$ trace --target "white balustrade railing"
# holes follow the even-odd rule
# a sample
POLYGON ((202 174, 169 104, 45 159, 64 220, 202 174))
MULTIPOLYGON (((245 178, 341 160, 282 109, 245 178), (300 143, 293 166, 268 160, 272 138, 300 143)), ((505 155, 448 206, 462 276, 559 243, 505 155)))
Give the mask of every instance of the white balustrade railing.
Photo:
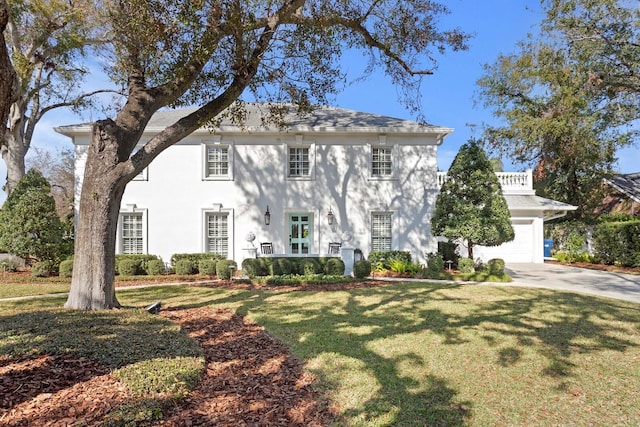
MULTIPOLYGON (((524 172, 496 172, 497 177, 504 192, 532 191, 533 189, 532 170, 528 170, 524 172)), ((438 188, 440 188, 447 181, 448 177, 447 172, 437 172, 438 188)))

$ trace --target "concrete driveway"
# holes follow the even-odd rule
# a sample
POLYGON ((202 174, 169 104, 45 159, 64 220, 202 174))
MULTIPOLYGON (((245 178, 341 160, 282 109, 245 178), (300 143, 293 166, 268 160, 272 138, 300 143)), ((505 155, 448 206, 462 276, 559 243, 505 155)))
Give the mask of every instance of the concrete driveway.
POLYGON ((572 267, 554 264, 509 263, 504 270, 513 277, 513 282, 508 285, 545 288, 591 294, 640 303, 640 275, 636 275, 599 271, 572 267))

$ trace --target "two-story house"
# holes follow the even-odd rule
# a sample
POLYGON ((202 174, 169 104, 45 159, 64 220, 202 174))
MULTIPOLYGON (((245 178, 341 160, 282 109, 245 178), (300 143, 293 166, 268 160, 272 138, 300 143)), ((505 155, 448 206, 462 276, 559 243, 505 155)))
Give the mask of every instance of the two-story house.
MULTIPOLYGON (((304 256, 329 254, 335 243, 360 249, 366 255, 372 251, 407 250, 418 260, 424 260, 424 254, 437 250, 437 240, 431 233, 430 220, 443 176, 437 172, 437 148, 454 129, 331 107, 320 108, 305 117, 289 114, 285 129, 263 124, 261 106, 250 103, 246 122, 241 128, 225 120, 214 129, 200 129, 160 154, 147 169, 128 185, 123 198, 118 230, 117 253, 147 253, 159 255, 167 262, 173 253, 215 252, 237 261, 263 251, 261 243, 270 243, 273 253, 304 256)), ((515 193, 508 199, 516 229, 517 261, 542 262, 542 221, 547 213, 568 209, 536 197, 531 189, 531 177, 528 173, 515 187, 526 187, 523 194, 515 193)), ((91 128, 89 124, 57 127, 56 131, 72 138, 76 156, 76 202, 79 198, 91 128)), ((190 110, 159 111, 148 124, 143 141, 176 121, 190 110)), ((494 247, 483 253, 504 257, 508 262, 515 252, 510 246, 508 252, 494 247)))

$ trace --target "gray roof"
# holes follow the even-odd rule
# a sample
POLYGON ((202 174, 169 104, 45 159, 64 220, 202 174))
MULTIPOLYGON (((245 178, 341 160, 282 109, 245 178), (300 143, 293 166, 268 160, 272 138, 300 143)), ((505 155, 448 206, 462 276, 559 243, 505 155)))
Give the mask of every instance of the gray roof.
MULTIPOLYGON (((246 103, 247 118, 242 126, 235 125, 230 119, 224 118, 221 123, 213 131, 232 132, 244 131, 261 132, 277 132, 281 131, 294 132, 360 132, 434 134, 443 137, 454 131, 452 128, 431 125, 403 119, 339 108, 322 106, 314 109, 310 114, 299 116, 293 106, 288 106, 289 110, 284 118, 285 128, 281 129, 274 125, 264 125, 263 120, 268 114, 268 104, 246 103)), ((174 123, 181 118, 195 111, 198 108, 186 108, 182 109, 158 111, 151 119, 146 130, 150 132, 157 132, 174 123)), ((68 135, 89 131, 90 124, 86 123, 78 125, 61 126, 56 128, 57 132, 68 135)))
POLYGON ((610 180, 604 180, 609 184, 635 201, 640 203, 640 172, 635 173, 627 174, 617 174, 613 176, 610 180))
POLYGON ((505 197, 510 210, 526 210, 549 211, 567 211, 576 210, 577 207, 569 204, 533 195, 514 195, 506 194, 505 197))

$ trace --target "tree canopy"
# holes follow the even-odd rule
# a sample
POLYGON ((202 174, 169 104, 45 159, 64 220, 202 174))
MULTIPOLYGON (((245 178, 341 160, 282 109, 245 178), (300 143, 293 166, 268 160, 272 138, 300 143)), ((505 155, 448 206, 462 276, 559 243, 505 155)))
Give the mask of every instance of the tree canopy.
POLYGON ((479 141, 472 139, 461 147, 452 164, 436 201, 435 209, 432 219, 432 234, 439 236, 443 236, 453 240, 461 239, 465 241, 469 258, 473 259, 473 245, 494 246, 513 240, 515 236, 511 221, 511 216, 498 179, 492 164, 486 155, 479 141))
POLYGON ((632 143, 636 133, 632 125, 637 116, 637 94, 632 83, 620 85, 614 82, 636 73, 632 70, 640 64, 640 57, 631 58, 627 51, 640 41, 638 34, 638 10, 626 8, 623 1, 570 0, 572 1, 545 1, 547 17, 542 24, 540 34, 518 44, 516 54, 502 55, 492 64, 485 66, 485 74, 478 82, 480 99, 503 123, 485 128, 485 134, 489 147, 519 163, 533 167, 537 190, 542 195, 578 206, 575 216, 589 217, 599 200, 602 179, 611 175, 616 167, 616 150, 632 143))
POLYGON ((267 102, 271 122, 281 123, 284 111, 294 105, 302 115, 316 104, 327 104, 343 84, 344 76, 338 60, 343 52, 364 51, 368 56, 368 72, 381 68, 400 89, 402 100, 411 111, 419 111, 419 87, 422 76, 433 73, 436 66, 433 53, 466 48, 467 35, 458 29, 442 30, 437 19, 448 11, 444 5, 432 0, 264 0, 260 1, 222 0, 171 0, 107 0, 99 3, 104 14, 103 32, 109 35, 110 43, 103 52, 107 56, 108 72, 126 90, 124 104, 115 117, 95 122, 87 158, 79 210, 73 280, 67 307, 85 309, 118 307, 113 286, 115 241, 119 207, 126 184, 165 149, 204 125, 214 128, 224 113, 241 125, 246 114, 241 98, 267 102), (153 114, 161 108, 181 105, 199 105, 195 111, 161 131, 136 150, 143 132, 153 114))

